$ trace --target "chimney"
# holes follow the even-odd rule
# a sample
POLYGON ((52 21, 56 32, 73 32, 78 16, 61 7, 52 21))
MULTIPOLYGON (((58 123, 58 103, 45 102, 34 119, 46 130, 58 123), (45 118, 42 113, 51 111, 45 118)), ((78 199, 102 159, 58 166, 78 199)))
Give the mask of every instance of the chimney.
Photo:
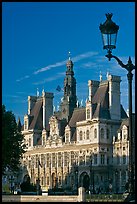
POLYGON ((89 80, 88 80, 89 94, 89 100, 92 104, 92 99, 94 96, 99 86, 99 81, 89 80))
POLYGON ((54 98, 53 93, 44 92, 43 90, 42 94, 43 102, 43 129, 46 129, 49 123, 49 119, 53 114, 53 96, 54 98))
POLYGON ((31 113, 31 109, 32 110, 36 102, 37 98, 36 96, 28 96, 28 115, 32 114, 31 113))
POLYGON ((120 98, 120 87, 121 77, 119 76, 110 75, 108 76, 109 88, 109 107, 111 119, 118 120, 122 119, 121 118, 121 113, 120 98))

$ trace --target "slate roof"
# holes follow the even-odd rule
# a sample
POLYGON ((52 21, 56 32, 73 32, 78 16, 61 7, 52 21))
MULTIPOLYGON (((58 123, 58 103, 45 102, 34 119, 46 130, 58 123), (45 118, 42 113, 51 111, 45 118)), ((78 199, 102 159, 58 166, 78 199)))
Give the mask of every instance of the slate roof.
POLYGON ((33 119, 31 119, 32 121, 30 122, 29 129, 33 129, 42 130, 43 125, 42 122, 42 100, 38 100, 38 102, 37 100, 31 112, 30 117, 33 119))
POLYGON ((75 109, 74 110, 72 116, 69 122, 69 126, 72 127, 76 127, 76 122, 77 122, 81 121, 86 120, 86 109, 84 108, 77 108, 75 109))

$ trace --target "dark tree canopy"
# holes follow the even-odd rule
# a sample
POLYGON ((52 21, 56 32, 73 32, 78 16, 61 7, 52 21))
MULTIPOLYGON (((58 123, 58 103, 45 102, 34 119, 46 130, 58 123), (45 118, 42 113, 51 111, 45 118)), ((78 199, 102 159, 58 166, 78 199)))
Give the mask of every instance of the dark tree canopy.
POLYGON ((15 118, 14 113, 13 115, 12 111, 6 111, 6 109, 4 105, 2 105, 2 173, 3 175, 7 166, 11 171, 15 172, 18 171, 20 163, 20 159, 25 151, 24 150, 23 140, 23 136, 18 128, 15 118))

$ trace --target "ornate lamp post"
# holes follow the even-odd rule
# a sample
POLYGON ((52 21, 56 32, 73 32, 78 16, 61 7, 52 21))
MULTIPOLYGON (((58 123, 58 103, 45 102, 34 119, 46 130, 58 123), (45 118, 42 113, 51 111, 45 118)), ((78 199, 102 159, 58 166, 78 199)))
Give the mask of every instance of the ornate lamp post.
POLYGON ((128 72, 127 76, 128 80, 128 92, 129 110, 129 172, 129 177, 128 175, 129 181, 129 194, 130 196, 135 194, 134 179, 134 150, 133 148, 134 144, 132 130, 132 80, 133 76, 132 71, 133 70, 135 69, 135 65, 133 65, 130 56, 127 64, 123 64, 121 60, 117 57, 113 55, 112 54, 112 49, 115 49, 116 47, 116 43, 117 35, 119 28, 119 26, 114 23, 111 19, 113 14, 112 13, 108 14, 110 13, 106 14, 107 19, 106 20, 104 23, 105 24, 100 24, 99 28, 101 32, 103 41, 103 49, 105 49, 107 50, 107 54, 106 56, 109 60, 110 62, 111 58, 115 58, 118 63, 121 67, 126 69, 128 72))

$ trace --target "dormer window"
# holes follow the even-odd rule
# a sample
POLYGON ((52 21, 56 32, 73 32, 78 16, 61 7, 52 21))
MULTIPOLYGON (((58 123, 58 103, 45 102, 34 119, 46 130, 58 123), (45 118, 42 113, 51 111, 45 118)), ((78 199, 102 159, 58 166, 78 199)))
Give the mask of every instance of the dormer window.
POLYGON ((70 134, 66 133, 66 141, 65 139, 66 143, 69 143, 69 135, 70 134))
POLYGON ((24 125, 24 129, 27 130, 28 129, 27 126, 27 121, 25 121, 24 125))
POLYGON ((80 140, 84 139, 83 138, 83 134, 81 130, 80 132, 80 140))
POLYGON ((90 119, 90 109, 87 109, 87 119, 90 119))
POLYGON ((95 127, 94 132, 94 138, 97 138, 97 129, 95 127))
POLYGON ((86 138, 88 141, 89 137, 89 130, 87 130, 86 133, 86 138))

